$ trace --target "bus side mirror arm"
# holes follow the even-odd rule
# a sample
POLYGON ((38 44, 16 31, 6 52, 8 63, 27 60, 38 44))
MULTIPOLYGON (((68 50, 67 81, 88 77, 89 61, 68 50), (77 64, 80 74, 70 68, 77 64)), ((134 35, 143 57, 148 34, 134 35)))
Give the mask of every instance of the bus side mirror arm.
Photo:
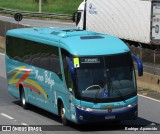
POLYGON ((141 60, 136 56, 133 54, 132 53, 133 60, 136 61, 138 69, 138 76, 143 76, 143 64, 141 60))

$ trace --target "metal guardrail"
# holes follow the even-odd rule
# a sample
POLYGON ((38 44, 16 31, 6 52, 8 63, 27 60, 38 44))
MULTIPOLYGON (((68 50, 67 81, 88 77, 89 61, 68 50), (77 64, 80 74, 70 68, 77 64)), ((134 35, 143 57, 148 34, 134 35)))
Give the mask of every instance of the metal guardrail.
POLYGON ((73 16, 72 15, 64 14, 49 13, 45 12, 41 13, 37 12, 21 11, 17 10, 13 10, 5 8, 0 8, 0 12, 5 13, 11 14, 20 13, 24 16, 39 17, 55 18, 62 19, 72 20, 73 16))

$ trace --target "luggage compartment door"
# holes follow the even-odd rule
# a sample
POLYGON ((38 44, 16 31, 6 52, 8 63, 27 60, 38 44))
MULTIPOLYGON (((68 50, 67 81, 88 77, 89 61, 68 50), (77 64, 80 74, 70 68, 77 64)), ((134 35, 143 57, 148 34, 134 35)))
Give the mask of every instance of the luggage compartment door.
POLYGON ((159 43, 160 41, 160 2, 153 2, 152 7, 152 17, 151 15, 152 19, 152 24, 151 22, 152 26, 151 25, 152 28, 151 41, 154 43, 159 43))

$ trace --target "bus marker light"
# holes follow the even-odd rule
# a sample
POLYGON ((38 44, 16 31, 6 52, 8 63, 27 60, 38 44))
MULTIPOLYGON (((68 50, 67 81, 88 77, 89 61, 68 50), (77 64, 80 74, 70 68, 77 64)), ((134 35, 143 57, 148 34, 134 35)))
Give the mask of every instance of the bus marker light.
POLYGON ((81 120, 83 120, 83 116, 80 115, 79 118, 81 120))

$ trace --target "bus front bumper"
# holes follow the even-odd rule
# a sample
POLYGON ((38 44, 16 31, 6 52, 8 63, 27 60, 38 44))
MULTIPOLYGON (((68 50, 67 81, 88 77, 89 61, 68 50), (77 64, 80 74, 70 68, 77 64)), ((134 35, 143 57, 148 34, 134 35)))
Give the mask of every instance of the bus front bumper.
POLYGON ((91 123, 104 122, 115 121, 130 120, 136 119, 138 114, 138 107, 136 104, 135 106, 124 110, 124 111, 117 112, 111 111, 111 110, 110 108, 110 112, 101 112, 95 111, 97 112, 89 111, 91 112, 83 110, 76 108, 76 112, 77 122, 78 124, 91 123))

